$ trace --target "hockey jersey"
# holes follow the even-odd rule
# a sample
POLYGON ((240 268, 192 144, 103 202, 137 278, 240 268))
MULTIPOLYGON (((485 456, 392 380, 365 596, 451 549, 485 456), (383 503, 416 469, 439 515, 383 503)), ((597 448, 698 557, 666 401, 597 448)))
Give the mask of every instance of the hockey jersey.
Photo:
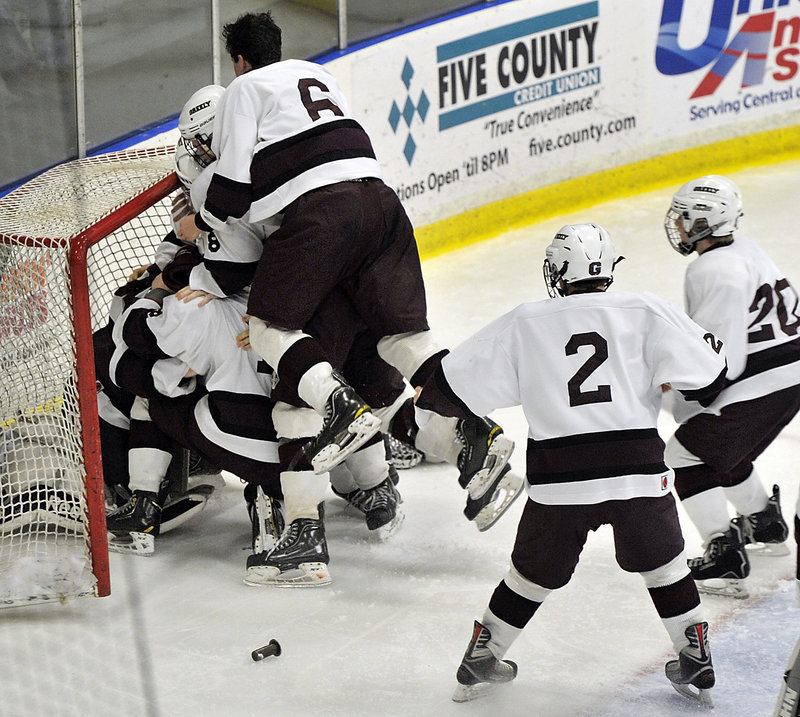
POLYGON ((184 394, 192 389, 185 377, 189 369, 201 376, 207 392, 198 401, 194 410, 195 421, 206 438, 229 451, 263 462, 278 463, 277 441, 271 421, 270 370, 253 351, 245 351, 236 346, 235 338, 245 327, 242 321, 246 308, 246 298, 237 296, 199 306, 198 301, 184 302, 162 292, 150 292, 125 310, 114 325, 113 336, 116 346, 109 373, 114 383, 131 392, 150 397, 141 391, 148 379, 136 375, 137 367, 150 367, 153 385, 161 395, 172 396, 184 394))
POLYGON ((672 304, 651 293, 596 292, 523 304, 479 331, 445 357, 441 367, 452 390, 478 416, 500 408, 520 405, 529 424, 526 463, 529 497, 544 504, 592 504, 608 500, 667 495, 673 485, 673 473, 664 462, 664 444, 657 431, 657 418, 661 406, 662 384, 668 383, 692 400, 711 399, 724 381, 725 359, 717 340, 672 304))
MULTIPOLYGON (((702 253, 687 268, 684 285, 686 311, 693 319, 724 342, 728 365, 728 378, 725 388, 707 410, 717 413, 723 407, 732 403, 754 399, 800 383, 800 311, 797 292, 762 248, 749 238, 737 234, 732 244, 718 246, 702 253)), ((683 421, 687 415, 679 412, 680 404, 676 404, 676 420, 683 421)))
POLYGON ((368 135, 349 112, 347 101, 335 77, 322 65, 302 60, 286 60, 246 72, 232 81, 218 103, 211 148, 219 160, 197 225, 203 229, 220 228, 229 217, 240 218, 250 208, 250 221, 257 222, 272 217, 301 195, 313 189, 341 181, 382 176, 368 135))
MULTIPOLYGON (((248 287, 251 282, 262 253, 264 238, 280 225, 276 217, 258 224, 250 222, 248 211, 239 219, 230 217, 210 232, 201 234, 196 243, 202 257, 202 262, 190 271, 189 286, 193 289, 206 291, 219 297, 229 296, 248 287)), ((217 163, 213 162, 202 171, 192 184, 190 194, 192 206, 195 212, 200 211, 205 201, 210 183, 215 172, 217 163)))

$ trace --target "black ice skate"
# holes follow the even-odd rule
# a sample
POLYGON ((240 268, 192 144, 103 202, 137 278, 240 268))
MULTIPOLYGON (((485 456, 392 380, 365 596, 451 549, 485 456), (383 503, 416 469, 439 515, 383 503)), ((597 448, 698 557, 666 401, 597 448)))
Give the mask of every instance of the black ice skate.
POLYGON ((744 543, 743 518, 738 517, 731 520, 729 530, 711 539, 708 544, 702 557, 689 559, 688 566, 699 591, 709 594, 722 595, 742 599, 749 597, 744 581, 750 572, 750 565, 744 543))
POLYGON ((685 635, 689 641, 689 645, 681 649, 677 659, 666 663, 665 668, 665 674, 676 691, 691 699, 696 700, 706 707, 713 707, 713 701, 710 692, 715 683, 715 675, 708 643, 708 623, 702 622, 686 628, 685 635))
MULTIPOLYGON (((380 539, 386 539, 397 529, 404 519, 404 514, 399 507, 402 499, 390 475, 381 483, 370 489, 357 489, 344 494, 333 488, 334 493, 345 500, 360 513, 364 515, 369 531, 376 531, 380 539)), ((390 466, 390 473, 394 471, 390 466)))
POLYGON ((215 485, 201 484, 189 488, 184 492, 176 494, 168 494, 163 504, 161 518, 161 522, 159 534, 164 534, 191 520, 202 512, 207 504, 208 500, 215 490, 215 485))
POLYGON ((305 452, 316 474, 327 472, 364 444, 380 429, 381 421, 359 397, 351 387, 345 385, 335 390, 328 399, 322 431, 305 447, 305 452))
POLYGON ((157 493, 149 491, 134 490, 128 503, 107 517, 107 523, 109 550, 122 553, 131 553, 139 555, 151 555, 154 551, 154 538, 160 534, 162 507, 157 493))
POLYGON ((469 493, 464 513, 468 520, 474 521, 481 532, 491 527, 510 506, 522 490, 524 482, 522 478, 511 472, 507 465, 515 444, 504 435, 501 427, 487 418, 476 418, 458 420, 456 428, 457 437, 464 446, 458 457, 459 482, 469 493))
POLYGON ((247 558, 247 574, 244 580, 246 584, 255 586, 268 585, 280 587, 315 587, 329 584, 331 580, 327 565, 329 558, 322 519, 299 518, 289 524, 272 550, 253 554, 247 558))
POLYGON ((491 636, 490 630, 475 620, 472 638, 465 653, 456 675, 458 684, 452 698, 455 702, 463 702, 473 700, 486 694, 496 688, 498 684, 512 681, 517 676, 517 666, 513 661, 497 659, 488 646, 491 636))
POLYGON ((743 525, 744 531, 744 541, 749 553, 769 557, 778 557, 790 554, 785 542, 789 536, 789 528, 783 517, 780 505, 780 490, 778 485, 773 485, 773 493, 764 510, 745 516, 743 525))

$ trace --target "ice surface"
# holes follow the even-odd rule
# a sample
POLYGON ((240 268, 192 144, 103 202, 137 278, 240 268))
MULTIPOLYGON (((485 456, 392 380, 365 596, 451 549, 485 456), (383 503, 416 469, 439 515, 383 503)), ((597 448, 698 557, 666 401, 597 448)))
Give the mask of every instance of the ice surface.
MULTIPOLYGON (((572 582, 549 597, 507 656, 520 664, 517 680, 481 701, 458 705, 451 701, 455 672, 477 618, 506 569, 522 499, 489 531, 481 534, 461 516, 466 496, 452 467, 426 464, 400 474, 406 521, 385 544, 371 539, 365 525, 331 493, 326 507, 333 584, 328 588, 291 590, 247 587, 242 583, 250 530, 239 481, 231 478, 199 519, 157 539, 154 557, 111 555, 112 596, 0 611, 0 717, 39 715, 203 717, 265 715, 429 716, 522 715, 541 717, 669 717, 703 712, 673 691, 662 674, 672 648, 639 577, 622 572, 614 561, 610 529, 592 533, 572 582), (274 638, 282 645, 282 655, 253 663, 249 653, 274 638)), ((596 220, 608 229, 626 260, 617 267, 614 289, 649 289, 679 303, 686 261, 669 247, 661 225, 673 186, 557 218, 424 263, 432 327, 450 346, 521 301, 546 297, 541 271, 544 248, 562 223, 596 220)), ((800 633, 800 613, 794 596, 793 557, 755 559, 747 602, 708 596, 704 600, 717 674, 714 717, 772 716, 785 664, 800 633)), ((745 215, 740 228, 763 243, 796 286, 800 286, 800 260, 797 191, 800 161, 730 174, 743 191, 745 215)), ((757 462, 763 480, 781 486, 784 515, 791 520, 800 482, 797 466, 800 421, 795 420, 757 462)), ((510 463, 522 472, 525 425, 516 408, 494 415, 519 446, 510 463)), ((688 553, 700 554, 700 539, 692 525, 684 519, 688 553)), ((663 413, 660 426, 664 439, 675 428, 671 419, 663 413)))

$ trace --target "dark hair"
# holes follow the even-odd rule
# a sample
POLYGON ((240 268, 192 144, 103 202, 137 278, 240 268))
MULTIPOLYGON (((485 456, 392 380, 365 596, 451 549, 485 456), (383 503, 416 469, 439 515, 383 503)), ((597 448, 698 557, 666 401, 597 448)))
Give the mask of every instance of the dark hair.
POLYGON ((281 60, 281 30, 273 20, 270 12, 263 13, 247 13, 242 15, 234 22, 224 25, 222 33, 226 49, 233 61, 240 55, 255 69, 281 60))

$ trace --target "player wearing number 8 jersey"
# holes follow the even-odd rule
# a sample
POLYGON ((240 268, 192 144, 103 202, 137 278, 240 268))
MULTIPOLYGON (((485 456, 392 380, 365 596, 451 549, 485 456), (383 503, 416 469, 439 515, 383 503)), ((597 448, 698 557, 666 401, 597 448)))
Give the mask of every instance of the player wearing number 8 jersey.
MULTIPOLYGON (((521 305, 472 336, 446 356, 434 378, 447 389, 453 403, 479 412, 520 405, 528 422, 527 475, 529 497, 520 520, 509 571, 497 587, 480 622, 476 622, 473 636, 457 674, 456 701, 473 699, 495 683, 509 681, 516 676, 516 665, 502 658, 546 597, 569 582, 589 532, 606 523, 613 527, 617 562, 626 571, 640 573, 679 657, 666 667, 668 679, 683 693, 707 702, 714 677, 698 592, 687 568, 675 500, 671 494, 672 472, 664 463, 664 445, 656 429, 663 384, 669 383, 691 401, 712 401, 725 377, 725 361, 718 344, 678 308, 650 293, 606 293, 617 260, 607 231, 595 224, 563 226, 547 249, 544 274, 552 299, 521 305)), ((418 403, 427 401, 424 387, 418 403)))
POLYGON ((750 570, 748 554, 786 554, 788 528, 781 513, 778 484, 768 496, 752 463, 800 410, 800 319, 797 294, 785 276, 760 246, 736 231, 743 204, 737 186, 724 176, 710 175, 689 181, 674 195, 664 223, 670 244, 682 255, 698 254, 686 271, 684 286, 687 314, 723 341, 729 369, 724 391, 703 411, 687 406, 677 397, 674 413, 681 425, 667 445, 667 461, 676 471, 676 491, 706 545, 705 554, 690 561, 690 570, 703 591, 746 598, 745 580, 750 570), (728 501, 737 515, 730 519, 728 501), (758 550, 744 549, 749 542, 758 550))

